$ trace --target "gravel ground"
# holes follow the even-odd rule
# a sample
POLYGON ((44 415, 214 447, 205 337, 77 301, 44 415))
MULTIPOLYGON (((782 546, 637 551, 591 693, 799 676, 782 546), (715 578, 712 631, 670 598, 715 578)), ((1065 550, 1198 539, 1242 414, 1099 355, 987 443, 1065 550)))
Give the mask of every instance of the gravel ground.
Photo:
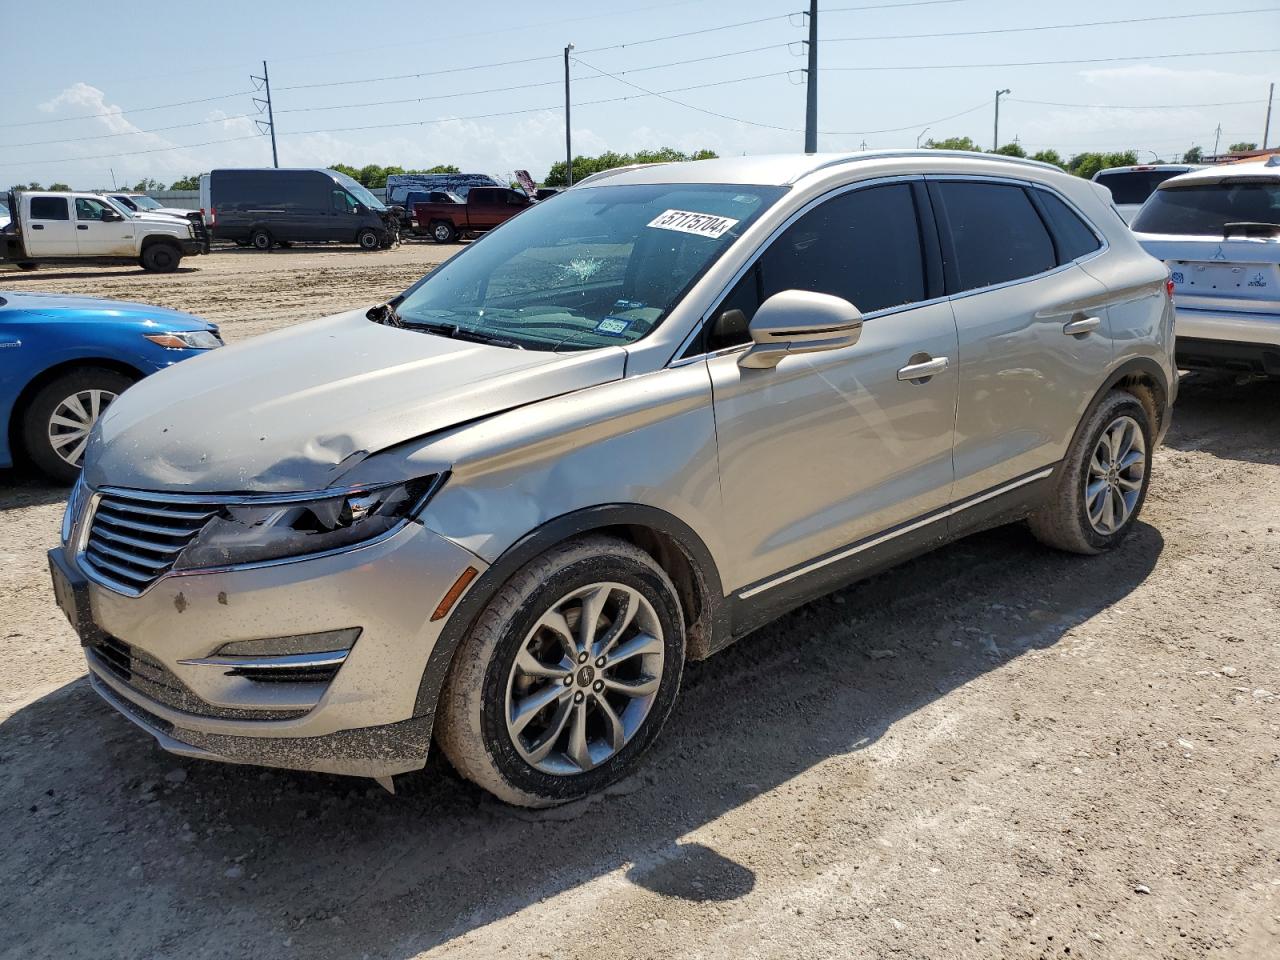
MULTIPOLYGON (((1020 526, 984 533, 803 608, 688 672, 680 703, 641 771, 597 800, 541 814, 503 808, 457 778, 437 756, 393 796, 366 782, 171 758, 90 692, 72 633, 52 603, 43 553, 56 539, 63 493, 18 474, 0 472, 0 837, 0 957, 647 957, 1280 958, 1280 385, 1187 379, 1139 527, 1119 552, 1092 560, 1045 551, 1020 526)), ((308 251, 215 254, 168 278, 126 269, 0 276, 0 287, 98 293, 187 309, 219 322, 230 340, 388 296, 453 249, 409 244, 394 252, 308 251)))

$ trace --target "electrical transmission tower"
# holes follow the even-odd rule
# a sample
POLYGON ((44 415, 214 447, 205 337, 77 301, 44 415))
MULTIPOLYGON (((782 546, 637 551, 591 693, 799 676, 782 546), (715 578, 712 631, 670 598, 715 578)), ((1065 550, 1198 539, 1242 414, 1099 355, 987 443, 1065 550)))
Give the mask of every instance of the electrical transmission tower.
POLYGON ((266 60, 263 60, 263 76, 251 75, 251 80, 254 84, 254 89, 264 91, 265 99, 254 97, 253 101, 261 114, 265 109, 267 120, 254 120, 260 133, 269 133, 271 140, 273 167, 279 167, 268 69, 266 60))

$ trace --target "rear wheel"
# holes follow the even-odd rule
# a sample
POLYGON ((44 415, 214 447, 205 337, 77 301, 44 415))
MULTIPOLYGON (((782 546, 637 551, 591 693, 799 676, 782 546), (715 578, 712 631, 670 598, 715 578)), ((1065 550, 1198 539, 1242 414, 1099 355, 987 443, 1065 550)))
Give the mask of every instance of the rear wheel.
POLYGON ((180 264, 182 257, 182 251, 171 243, 157 242, 150 245, 143 250, 140 260, 141 265, 146 271, 165 273, 174 272, 180 264))
POLYGON ((90 431, 108 406, 133 383, 132 379, 117 371, 99 367, 86 367, 66 373, 40 389, 27 407, 23 427, 24 447, 31 461, 45 474, 60 483, 73 483, 79 473, 90 431))
POLYGON ((1130 532, 1144 503, 1150 476, 1150 455, 1153 445, 1154 428, 1146 407, 1130 393, 1114 390, 1105 397, 1080 431, 1060 470, 1056 492, 1048 503, 1030 516, 1029 523, 1035 536, 1048 545, 1080 554, 1096 554, 1115 547, 1130 532))
POLYGON ((453 765, 464 776, 508 803, 539 808, 565 802, 601 789, 625 775, 658 734, 677 696, 684 659, 685 639, 680 603, 671 581, 652 557, 630 544, 610 537, 592 536, 558 546, 517 573, 492 600, 458 651, 438 707, 440 745, 453 765))
POLYGON ((445 221, 437 221, 431 225, 431 234, 434 241, 441 244, 454 242, 457 237, 457 232, 455 228, 452 224, 445 221))
POLYGON ((357 243, 362 250, 371 251, 378 249, 380 245, 380 239, 376 231, 370 228, 366 228, 359 231, 356 238, 357 243))
POLYGON ((250 244, 256 249, 262 251, 269 251, 274 243, 273 238, 269 231, 260 228, 253 231, 250 237, 250 244))

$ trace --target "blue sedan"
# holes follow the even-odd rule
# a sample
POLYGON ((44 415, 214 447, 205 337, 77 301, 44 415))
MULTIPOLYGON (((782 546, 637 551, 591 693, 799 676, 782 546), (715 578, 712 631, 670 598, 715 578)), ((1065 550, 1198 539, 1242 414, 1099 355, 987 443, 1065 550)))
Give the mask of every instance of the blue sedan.
POLYGON ((40 470, 58 482, 72 483, 78 474, 90 431, 105 408, 128 387, 145 376, 222 345, 216 326, 189 314, 144 304, 71 296, 0 291, 0 429, 0 467, 10 467, 15 459, 14 441, 40 470))

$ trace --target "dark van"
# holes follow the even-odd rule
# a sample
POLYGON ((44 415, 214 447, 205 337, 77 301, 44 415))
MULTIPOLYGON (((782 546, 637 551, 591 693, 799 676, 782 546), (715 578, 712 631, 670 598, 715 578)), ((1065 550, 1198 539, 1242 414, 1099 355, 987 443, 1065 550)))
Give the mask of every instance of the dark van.
POLYGON ((267 169, 216 169, 201 179, 201 207, 207 211, 212 238, 229 240, 261 250, 298 241, 325 241, 352 242, 369 251, 398 242, 400 226, 382 203, 360 183, 341 173, 327 169, 267 169))

